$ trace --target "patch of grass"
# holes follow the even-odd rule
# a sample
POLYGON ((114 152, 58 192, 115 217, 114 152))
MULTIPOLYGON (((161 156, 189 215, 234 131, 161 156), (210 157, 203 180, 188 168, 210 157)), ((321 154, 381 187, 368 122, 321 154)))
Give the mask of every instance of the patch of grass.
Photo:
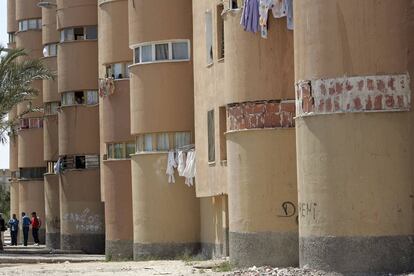
POLYGON ((224 262, 217 266, 212 269, 215 272, 228 272, 232 271, 232 267, 230 263, 231 262, 225 261, 227 262, 224 262))
POLYGON ((177 258, 178 260, 182 260, 187 265, 192 265, 193 263, 194 262, 206 260, 204 256, 200 254, 195 255, 193 254, 188 253, 190 252, 185 252, 185 253, 177 258))

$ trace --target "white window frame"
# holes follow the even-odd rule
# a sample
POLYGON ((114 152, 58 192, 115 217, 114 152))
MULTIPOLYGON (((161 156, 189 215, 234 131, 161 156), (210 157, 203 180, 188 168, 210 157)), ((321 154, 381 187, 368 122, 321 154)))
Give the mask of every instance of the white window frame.
POLYGON ((61 107, 80 106, 94 106, 99 105, 99 95, 98 90, 86 90, 82 91, 72 91, 62 92, 61 95, 61 107), (92 104, 88 104, 88 94, 92 92, 96 92, 97 102, 92 104), (83 103, 79 104, 76 101, 75 96, 75 92, 83 92, 83 103), (72 93, 73 95, 72 100, 73 98, 73 102, 71 104, 67 104, 65 99, 65 95, 69 95, 67 94, 72 93))
POLYGON ((60 30, 60 43, 64 42, 83 41, 96 41, 97 39, 98 38, 91 39, 87 38, 86 32, 87 30, 87 28, 95 27, 96 28, 97 36, 99 35, 98 30, 98 26, 96 25, 87 25, 89 26, 84 26, 74 27, 64 28, 60 30), (75 40, 75 35, 74 30, 78 28, 83 28, 83 39, 79 39, 75 40), (65 35, 65 31, 69 31, 72 30, 72 33, 73 39, 66 39, 65 35))
POLYGON ((50 43, 52 44, 48 44, 44 45, 43 52, 43 56, 46 57, 53 57, 57 56, 57 44, 55 43, 50 43), (54 45, 54 52, 52 55, 51 50, 54 45), (45 54, 46 52, 46 56, 45 54))
POLYGON ((134 55, 133 62, 135 62, 131 65, 139 65, 156 63, 177 62, 187 62, 191 60, 191 41, 188 39, 175 39, 173 40, 155 41, 142 43, 134 45, 131 47, 133 50, 134 55), (173 55, 172 50, 173 52, 172 44, 175 43, 181 43, 179 42, 183 42, 187 43, 188 58, 186 59, 173 59, 173 55), (156 45, 160 45, 158 44, 168 44, 168 59, 164 60, 156 60, 156 45), (144 47, 145 46, 151 46, 151 61, 148 61, 142 62, 142 47, 144 47), (139 51, 139 63, 135 63, 136 59, 137 60, 136 56, 137 48, 139 48, 138 53, 139 51))

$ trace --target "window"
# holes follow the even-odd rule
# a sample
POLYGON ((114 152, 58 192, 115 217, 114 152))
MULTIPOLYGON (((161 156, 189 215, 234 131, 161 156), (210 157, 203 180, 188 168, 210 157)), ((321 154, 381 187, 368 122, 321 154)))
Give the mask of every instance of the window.
POLYGON ((184 40, 182 41, 175 41, 160 43, 149 44, 145 44, 138 46, 134 49, 134 60, 135 64, 150 63, 156 62, 171 61, 187 61, 190 59, 190 55, 189 40, 184 40))
POLYGON ((8 33, 8 43, 10 44, 15 43, 15 33, 8 33))
POLYGON ((95 105, 99 103, 98 94, 98 92, 93 90, 92 91, 88 91, 86 92, 87 94, 87 105, 95 105))
POLYGON ((97 26, 86 26, 88 27, 84 27, 66 28, 61 30, 60 32, 61 42, 67 41, 86 40, 96 40, 97 38, 97 26))
POLYGON ((179 132, 175 133, 175 146, 178 147, 182 147, 191 144, 191 133, 187 132, 179 132))
POLYGON ((98 96, 98 92, 95 90, 90 90, 88 91, 83 91, 67 92, 63 92, 61 96, 62 107, 63 106, 82 105, 86 103, 86 105, 97 105, 99 102, 98 96))
POLYGON ((156 44, 155 47, 155 60, 168 60, 169 58, 168 44, 156 44))
POLYGON ((30 19, 28 20, 22 20, 18 22, 19 31, 37 30, 41 30, 42 27, 42 23, 41 19, 30 19))
POLYGON ((224 10, 224 6, 225 5, 221 4, 217 6, 217 32, 216 30, 217 40, 218 58, 221 59, 225 58, 224 57, 224 20, 222 14, 224 10))
POLYGON ((172 149, 182 147, 188 145, 190 145, 191 141, 191 132, 166 132, 164 133, 150 133, 138 135, 136 142, 136 152, 155 152, 159 151, 163 152, 168 151, 172 149))
POLYGON ((134 63, 138 64, 139 62, 140 64, 140 47, 138 47, 134 49, 134 63))
POLYGON ((214 110, 210 110, 207 115, 207 119, 208 129, 207 127, 208 133, 208 162, 215 162, 215 129, 214 114, 214 110))
POLYGON ((44 111, 45 115, 56 115, 58 111, 60 104, 59 102, 49 102, 44 104, 44 111))
POLYGON ((46 57, 56 56, 57 54, 57 44, 48 44, 44 46, 43 51, 43 56, 46 57))
POLYGON ((20 178, 23 179, 43 179, 43 177, 46 172, 46 167, 38 167, 34 168, 20 168, 20 178))
POLYGON ((52 174, 55 173, 54 168, 57 162, 55 161, 48 161, 47 164, 47 172, 48 174, 52 174))
POLYGON ((152 57, 152 45, 146 45, 148 46, 143 46, 142 49, 142 56, 141 58, 142 62, 149 62, 153 60, 152 57))
POLYGON ((220 146, 220 160, 222 161, 227 160, 227 150, 226 139, 225 134, 227 130, 227 119, 226 108, 225 106, 221 106, 219 109, 219 126, 220 134, 219 132, 220 146))
POLYGON ((86 155, 85 158, 85 167, 88 168, 99 168, 100 164, 99 157, 99 155, 86 155))
POLYGON ((175 60, 188 60, 189 58, 189 54, 188 43, 184 42, 173 42, 172 45, 172 59, 175 60))
POLYGON ((43 118, 23 118, 21 119, 20 120, 20 130, 24 129, 28 129, 43 128, 43 118))
POLYGON ((207 65, 209 65, 213 63, 213 35, 212 30, 213 32, 212 25, 212 15, 211 11, 207 11, 205 15, 205 29, 206 35, 205 33, 206 39, 206 59, 207 65))
POLYGON ((131 143, 127 143, 126 146, 126 155, 128 159, 131 156, 129 155, 135 154, 136 150, 136 146, 134 142, 129 142, 131 143))
POLYGON ((85 156, 75 156, 75 168, 78 169, 85 169, 86 167, 86 165, 85 156))
POLYGON ((131 142, 126 142, 124 143, 111 143, 107 144, 107 155, 108 159, 126 159, 130 158, 130 155, 135 153, 135 143, 131 142))
POLYGON ((85 27, 86 40, 93 40, 97 39, 97 26, 87 26, 89 27, 85 27))
POLYGON ((111 77, 115 79, 128 79, 129 77, 129 70, 128 65, 129 67, 130 63, 114 63, 116 64, 111 64, 106 66, 106 77, 111 77))
POLYGON ((168 133, 159 133, 157 136, 157 150, 160 151, 168 151, 170 149, 169 142, 169 137, 168 133))

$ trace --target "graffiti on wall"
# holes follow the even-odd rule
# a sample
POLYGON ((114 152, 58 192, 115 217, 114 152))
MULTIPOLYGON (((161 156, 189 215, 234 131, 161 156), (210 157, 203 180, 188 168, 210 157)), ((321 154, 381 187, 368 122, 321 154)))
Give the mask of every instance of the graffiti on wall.
POLYGON ((298 223, 297 206, 296 208, 295 204, 289 201, 286 201, 281 204, 279 213, 278 217, 285 218, 291 218, 293 217, 296 221, 296 223, 298 223))
POLYGON ((82 212, 78 213, 67 213, 63 215, 62 220, 73 225, 76 229, 76 230, 80 232, 99 233, 104 231, 103 219, 100 215, 96 214, 93 214, 90 209, 86 208, 82 212))

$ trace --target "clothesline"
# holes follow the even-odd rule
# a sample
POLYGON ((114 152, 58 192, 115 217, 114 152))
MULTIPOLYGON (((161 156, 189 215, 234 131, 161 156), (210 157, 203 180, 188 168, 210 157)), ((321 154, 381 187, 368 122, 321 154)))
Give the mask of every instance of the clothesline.
POLYGON ((260 30, 262 38, 267 38, 268 32, 268 16, 269 10, 272 10, 273 18, 278 18, 287 17, 287 27, 289 30, 293 30, 293 0, 244 0, 243 10, 240 23, 243 27, 245 31, 254 33, 258 32, 260 26, 260 30))

